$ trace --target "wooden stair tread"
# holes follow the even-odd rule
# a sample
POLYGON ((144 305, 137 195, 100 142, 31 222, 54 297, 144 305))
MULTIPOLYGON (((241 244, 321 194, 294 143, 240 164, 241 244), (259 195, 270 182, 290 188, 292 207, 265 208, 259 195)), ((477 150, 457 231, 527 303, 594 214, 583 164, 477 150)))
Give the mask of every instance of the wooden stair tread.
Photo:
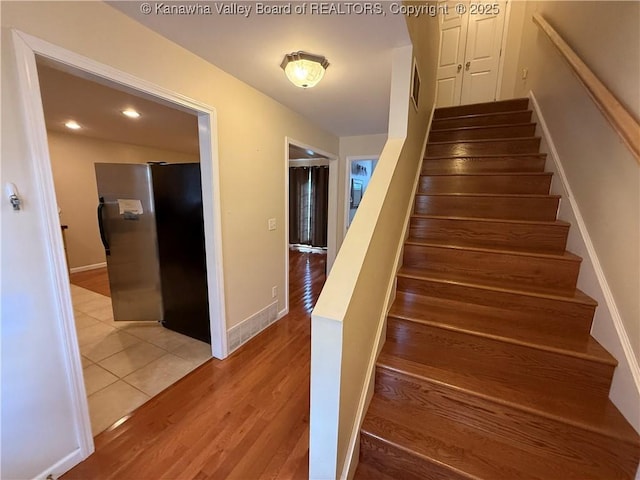
POLYGON ((536 123, 527 122, 514 121, 508 124, 476 125, 459 125, 449 126, 438 129, 430 129, 428 140, 432 142, 452 141, 453 140, 464 141, 474 139, 515 138, 535 135, 536 131, 536 123))
MULTIPOLYGON (((432 131, 437 131, 438 133, 451 132, 475 130, 490 129, 499 128, 522 127, 524 126, 528 127, 535 126, 537 123, 529 122, 518 122, 520 123, 505 124, 483 125, 479 125, 459 127, 442 128, 438 129, 432 129, 432 131)), ((449 120, 456 117, 448 117, 447 120, 449 120)))
POLYGON ((472 217, 463 217, 451 215, 435 215, 415 214, 410 217, 409 234, 409 241, 422 241, 446 243, 453 245, 545 253, 553 253, 558 254, 565 251, 570 224, 554 220, 526 220, 472 217))
MULTIPOLYGON (((481 123, 483 119, 488 118, 497 117, 514 114, 524 114, 531 113, 531 110, 514 110, 516 111, 506 112, 479 113, 468 115, 460 115, 456 117, 452 117, 434 118, 431 126, 431 130, 436 131, 449 130, 457 128, 468 128, 499 127, 508 127, 513 124, 503 123, 498 123, 487 125, 481 123), (478 124, 467 127, 452 127, 438 128, 440 123, 444 123, 453 120, 459 120, 457 119, 474 120, 478 120, 478 124)), ((532 122, 520 122, 518 123, 514 123, 513 125, 537 125, 532 122)))
MULTIPOLYGON (((541 153, 535 152, 537 153, 525 153, 499 154, 486 154, 488 153, 470 155, 466 156, 451 155, 439 156, 425 156, 424 160, 428 161, 431 160, 437 160, 452 159, 450 160, 465 158, 476 159, 480 160, 484 159, 503 158, 511 158, 513 157, 518 158, 529 157, 546 158, 547 154, 541 153)), ((456 143, 454 142, 448 142, 451 143, 456 143)))
POLYGON ((438 142, 429 142, 429 145, 432 146, 453 144, 466 143, 476 144, 495 143, 505 143, 522 141, 533 140, 540 140, 540 137, 536 136, 528 136, 524 137, 513 137, 499 138, 477 139, 453 140, 444 141, 438 142))
POLYGON ((509 173, 514 173, 527 171, 534 172, 544 172, 545 166, 546 156, 534 153, 529 154, 493 155, 485 156, 471 155, 450 157, 442 156, 425 156, 421 169, 421 173, 426 174, 446 172, 446 173, 485 172, 494 173, 498 172, 509 173))
POLYGON ((471 220, 479 222, 495 223, 516 224, 543 225, 555 225, 570 226, 570 223, 560 220, 545 221, 543 220, 531 220, 507 219, 493 218, 471 217, 467 217, 443 215, 435 215, 415 214, 415 213, 410 216, 413 218, 425 218, 458 220, 462 221, 471 220))
POLYGON ((578 289, 571 295, 554 295, 553 293, 542 291, 523 290, 516 288, 507 288, 503 286, 489 285, 481 283, 467 281, 463 278, 453 278, 446 276, 433 275, 420 269, 413 268, 409 268, 402 266, 398 272, 398 276, 417 279, 422 279, 439 282, 445 282, 487 290, 491 290, 529 296, 553 299, 553 300, 570 301, 583 304, 596 306, 597 302, 578 289))
POLYGON ((472 371, 460 371, 435 367, 393 354, 393 345, 385 345, 377 361, 378 367, 415 378, 421 381, 432 382, 443 385, 520 410, 542 417, 547 418, 624 441, 634 445, 638 444, 638 435, 608 398, 597 401, 576 395, 574 391, 557 387, 553 389, 532 391, 519 385, 488 378, 472 371))
POLYGON ((455 116, 459 116, 468 114, 510 112, 524 110, 528 110, 529 98, 519 98, 517 99, 502 100, 489 103, 480 103, 447 107, 436 108, 434 111, 434 119, 450 118, 455 116))
POLYGON ((560 336, 524 328, 520 325, 503 320, 511 313, 507 310, 432 297, 426 297, 399 291, 388 315, 392 317, 452 329, 472 334, 485 335, 489 338, 518 344, 536 349, 547 350, 596 362, 617 365, 617 361, 592 337, 560 336))
POLYGON ((497 117, 512 114, 523 114, 532 113, 531 110, 525 109, 517 110, 501 112, 482 113, 465 115, 446 117, 438 118, 434 118, 432 125, 432 130, 441 130, 437 128, 439 123, 443 123, 452 120, 461 119, 478 120, 478 125, 481 125, 482 120, 488 117, 497 117))
POLYGON ((395 480, 394 477, 388 475, 380 471, 374 467, 370 465, 365 462, 360 462, 358 466, 354 475, 354 480, 395 480))
POLYGON ((542 480, 545 476, 530 476, 527 468, 524 474, 518 474, 516 466, 508 465, 516 458, 525 455, 512 447, 500 444, 489 438, 484 439, 478 435, 474 435, 469 431, 459 431, 454 422, 441 419, 433 415, 425 414, 422 419, 429 428, 420 428, 402 421, 403 417, 397 418, 399 413, 374 396, 361 429, 363 434, 372 436, 423 460, 443 466, 453 471, 452 478, 486 479, 516 478, 526 480, 542 480), (489 450, 494 449, 501 452, 494 461, 489 450), (509 460, 503 464, 505 456, 509 460), (482 457, 489 457, 489 462, 482 457))
MULTIPOLYGON (((369 413, 362 426, 363 433, 385 441, 418 457, 440 465, 446 466, 453 472, 452 478, 487 479, 530 479, 543 480, 567 478, 578 479, 593 479, 602 478, 602 468, 595 467, 594 472, 575 464, 570 458, 552 458, 546 455, 537 455, 497 439, 493 436, 473 427, 423 411, 417 416, 415 410, 403 411, 401 406, 374 396, 370 406, 369 413)), ((611 471, 611 478, 618 478, 621 472, 611 471)))
POLYGON ((462 197, 499 198, 505 200, 519 198, 531 198, 535 199, 537 198, 548 199, 546 198, 560 199, 561 195, 533 194, 507 194, 485 193, 430 193, 418 192, 415 197, 427 197, 431 196, 452 197, 462 197))
POLYGON ((466 251, 470 251, 482 253, 498 253, 535 258, 550 259, 561 261, 581 262, 582 258, 566 250, 561 254, 545 253, 522 250, 514 250, 503 248, 492 248, 454 245, 446 242, 429 241, 425 241, 418 239, 411 239, 405 240, 405 245, 412 245, 434 247, 453 250, 466 251))
POLYGON ((428 173, 419 175, 422 177, 495 177, 499 176, 516 177, 550 177, 554 174, 547 172, 511 172, 507 173, 499 172, 480 172, 476 173, 472 172, 470 173, 428 173))
POLYGON ((433 368, 460 372, 491 383, 502 383, 535 395, 558 395, 569 401, 599 402, 606 397, 616 365, 587 361, 579 358, 528 347, 467 333, 389 317, 387 324, 387 340, 383 347, 383 351, 433 368))

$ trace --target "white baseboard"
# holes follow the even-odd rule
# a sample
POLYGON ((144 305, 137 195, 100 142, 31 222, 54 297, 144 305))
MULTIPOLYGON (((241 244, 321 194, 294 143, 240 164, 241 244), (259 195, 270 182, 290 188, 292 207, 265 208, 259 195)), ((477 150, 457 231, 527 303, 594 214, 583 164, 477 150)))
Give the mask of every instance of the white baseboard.
POLYGON ((56 480, 72 468, 87 458, 88 457, 83 456, 80 447, 65 457, 36 476, 33 480, 45 480, 49 478, 56 480))
POLYGON ((547 153, 547 171, 554 172, 554 181, 552 182, 551 193, 562 195, 562 200, 558 218, 567 221, 572 225, 568 247, 573 252, 583 257, 578 283, 578 287, 597 301, 598 305, 594 318, 591 334, 600 343, 618 360, 619 364, 615 371, 610 394, 610 398, 634 428, 640 433, 640 413, 638 407, 640 403, 640 369, 619 311, 583 219, 564 170, 561 159, 555 146, 552 137, 533 92, 529 92, 529 96, 536 121, 541 131, 541 152, 547 153), (577 229, 577 236, 572 233, 577 229))
POLYGON ((83 266, 70 268, 70 273, 75 273, 93 270, 106 267, 107 266, 106 262, 101 262, 101 263, 86 265, 83 266))

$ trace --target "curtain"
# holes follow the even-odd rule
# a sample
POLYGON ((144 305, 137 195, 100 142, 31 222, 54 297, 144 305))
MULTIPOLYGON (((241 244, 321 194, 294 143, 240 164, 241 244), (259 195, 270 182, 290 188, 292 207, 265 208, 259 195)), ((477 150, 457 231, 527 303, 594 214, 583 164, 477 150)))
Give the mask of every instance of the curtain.
POLYGON ((327 247, 328 199, 328 185, 329 169, 326 165, 321 167, 313 167, 311 171, 311 187, 312 209, 312 215, 310 223, 310 245, 317 247, 327 247))
POLYGON ((316 166, 314 167, 290 167, 289 172, 290 181, 289 196, 289 243, 308 245, 316 247, 327 247, 328 180, 329 168, 325 166, 316 166))
POLYGON ((309 223, 305 221, 306 219, 306 199, 308 198, 309 176, 309 171, 307 167, 289 167, 289 174, 290 181, 289 194, 289 244, 301 244, 308 235, 305 231, 305 226, 309 223))

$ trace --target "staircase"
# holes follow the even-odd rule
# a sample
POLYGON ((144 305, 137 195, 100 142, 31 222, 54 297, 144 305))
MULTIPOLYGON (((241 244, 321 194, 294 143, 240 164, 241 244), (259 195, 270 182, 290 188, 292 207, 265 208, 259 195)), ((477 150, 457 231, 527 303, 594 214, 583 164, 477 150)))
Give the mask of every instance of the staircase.
POLYGON ((581 259, 565 250, 569 224, 555 219, 560 197, 548 194, 552 175, 544 172, 545 155, 540 154, 527 98, 500 102, 436 109, 401 268, 397 276, 397 295, 387 320, 387 337, 376 367, 375 392, 361 429, 360 458, 356 479, 538 479, 542 480, 633 479, 638 467, 640 444, 638 436, 607 397, 617 361, 589 335, 596 302, 575 288, 581 259))

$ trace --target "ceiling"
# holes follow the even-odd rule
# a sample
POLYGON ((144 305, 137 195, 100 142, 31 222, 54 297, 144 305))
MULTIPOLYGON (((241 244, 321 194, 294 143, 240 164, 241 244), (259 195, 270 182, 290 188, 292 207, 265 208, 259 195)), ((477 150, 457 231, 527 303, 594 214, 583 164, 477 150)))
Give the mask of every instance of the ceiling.
MULTIPOLYGON (((388 120, 392 54, 393 49, 410 43, 404 16, 390 14, 386 2, 382 2, 384 13, 379 15, 355 14, 257 15, 257 2, 179 2, 209 7, 212 14, 186 15, 141 14, 141 5, 146 2, 109 2, 109 4, 144 25, 187 49, 313 121, 322 128, 338 136, 345 136, 386 133, 388 120), (322 83, 311 89, 300 89, 289 83, 280 67, 284 55, 299 50, 325 56, 330 63, 322 83), (220 5, 251 7, 251 14, 247 17, 237 14, 218 14, 217 9, 220 5)), ((345 11, 352 2, 326 2, 345 11)), ((263 4, 298 5, 311 2, 264 2, 263 4)))
MULTIPOLYGON (((46 124, 47 129, 70 134, 123 143, 194 154, 199 153, 197 118, 196 116, 151 100, 143 98, 116 84, 95 78, 85 78, 61 70, 62 66, 50 62, 44 59, 38 59, 38 72, 46 124), (142 115, 136 119, 130 119, 123 115, 122 111, 129 108, 134 109, 142 115), (70 130, 64 124, 73 119, 83 127, 78 130, 70 130)), ((293 144, 289 144, 289 159, 324 159, 328 157, 293 144)))
POLYGON ((106 140, 186 153, 199 154, 198 121, 196 116, 148 99, 122 88, 117 89, 115 84, 102 81, 101 83, 64 72, 38 60, 38 74, 47 129, 56 131, 106 140), (142 115, 136 119, 131 119, 124 116, 121 111, 131 107, 142 115), (64 124, 69 120, 74 120, 80 124, 82 128, 78 130, 69 130, 64 124))

